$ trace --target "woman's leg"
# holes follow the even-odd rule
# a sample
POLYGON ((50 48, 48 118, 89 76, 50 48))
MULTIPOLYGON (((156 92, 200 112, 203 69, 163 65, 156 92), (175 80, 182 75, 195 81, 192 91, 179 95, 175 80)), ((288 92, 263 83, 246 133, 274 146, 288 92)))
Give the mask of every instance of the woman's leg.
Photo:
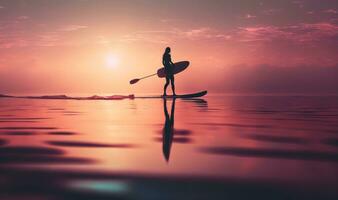
POLYGON ((175 90, 174 80, 174 76, 172 75, 170 79, 171 81, 171 88, 172 86, 173 95, 176 95, 175 90))
POLYGON ((166 77, 166 82, 164 86, 164 91, 163 96, 166 96, 166 90, 169 84, 169 79, 170 78, 166 77))

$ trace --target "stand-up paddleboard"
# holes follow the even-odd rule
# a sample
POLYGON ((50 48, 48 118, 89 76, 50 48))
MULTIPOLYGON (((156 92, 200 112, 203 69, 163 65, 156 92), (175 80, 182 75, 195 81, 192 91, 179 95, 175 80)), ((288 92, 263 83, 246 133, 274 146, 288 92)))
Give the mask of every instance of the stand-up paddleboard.
MULTIPOLYGON (((156 73, 139 78, 136 78, 129 81, 130 84, 134 84, 138 82, 143 79, 157 75, 159 76, 157 77, 164 78, 166 76, 164 67, 163 67, 159 69, 158 68, 157 73, 156 73)), ((173 70, 173 74, 176 74, 181 72, 185 70, 189 65, 189 61, 182 61, 180 62, 174 63, 173 70)))
MULTIPOLYGON (((189 61, 182 61, 174 63, 173 74, 176 74, 181 72, 185 70, 189 65, 190 64, 189 61)), ((163 67, 159 69, 158 68, 157 73, 158 77, 163 78, 166 76, 164 67, 163 67)))
POLYGON ((207 94, 207 91, 202 91, 200 92, 188 94, 174 95, 176 96, 172 95, 160 96, 163 98, 194 98, 201 97, 207 94))
POLYGON ((171 95, 163 96, 164 95, 158 96, 147 96, 137 97, 137 96, 134 98, 196 98, 201 97, 207 94, 207 91, 202 91, 200 92, 188 94, 184 94, 176 95, 175 96, 171 95))

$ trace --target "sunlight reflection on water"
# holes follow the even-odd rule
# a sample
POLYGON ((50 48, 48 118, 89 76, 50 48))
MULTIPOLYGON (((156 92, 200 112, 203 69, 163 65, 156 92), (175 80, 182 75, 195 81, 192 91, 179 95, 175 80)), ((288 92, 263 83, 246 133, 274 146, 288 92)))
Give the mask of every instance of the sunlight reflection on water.
MULTIPOLYGON (((13 166, 13 174, 20 170, 33 170, 38 169, 42 172, 54 171, 63 177, 65 173, 85 173, 78 175, 82 179, 64 178, 69 188, 106 193, 127 193, 129 189, 129 176, 142 176, 148 180, 157 177, 208 179, 224 180, 233 179, 237 180, 270 181, 274 183, 285 183, 300 184, 309 188, 315 187, 320 191, 324 190, 320 185, 326 184, 328 190, 337 186, 338 167, 337 137, 338 129, 338 96, 248 96, 210 95, 202 99, 167 101, 160 99, 128 99, 116 101, 54 100, 0 98, 0 167, 13 166), (123 181, 112 177, 107 180, 87 178, 85 172, 97 174, 123 175, 123 181)), ((0 176, 5 180, 15 181, 19 178, 11 174, 0 176)), ((219 186, 214 180, 216 187, 206 187, 207 194, 219 186)), ((58 181, 56 177, 49 175, 52 180, 58 181)), ((214 190, 215 194, 223 190, 214 190)), ((168 184, 159 180, 162 185, 168 184)), ((337 194, 330 194, 333 198, 337 194)))

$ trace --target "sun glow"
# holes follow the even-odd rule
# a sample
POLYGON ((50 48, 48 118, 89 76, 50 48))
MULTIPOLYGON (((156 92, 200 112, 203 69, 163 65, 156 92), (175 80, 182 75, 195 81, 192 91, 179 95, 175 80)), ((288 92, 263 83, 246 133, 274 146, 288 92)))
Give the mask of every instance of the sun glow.
POLYGON ((106 56, 106 61, 105 59, 106 63, 106 66, 110 68, 116 68, 119 62, 119 60, 117 56, 110 54, 106 56))

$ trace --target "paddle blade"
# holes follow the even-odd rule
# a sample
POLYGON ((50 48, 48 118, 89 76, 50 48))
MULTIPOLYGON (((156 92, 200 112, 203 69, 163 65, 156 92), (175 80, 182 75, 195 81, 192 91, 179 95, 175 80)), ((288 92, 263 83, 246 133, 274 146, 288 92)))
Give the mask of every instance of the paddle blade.
POLYGON ((130 84, 134 84, 138 82, 140 79, 132 79, 131 81, 130 79, 130 84))

